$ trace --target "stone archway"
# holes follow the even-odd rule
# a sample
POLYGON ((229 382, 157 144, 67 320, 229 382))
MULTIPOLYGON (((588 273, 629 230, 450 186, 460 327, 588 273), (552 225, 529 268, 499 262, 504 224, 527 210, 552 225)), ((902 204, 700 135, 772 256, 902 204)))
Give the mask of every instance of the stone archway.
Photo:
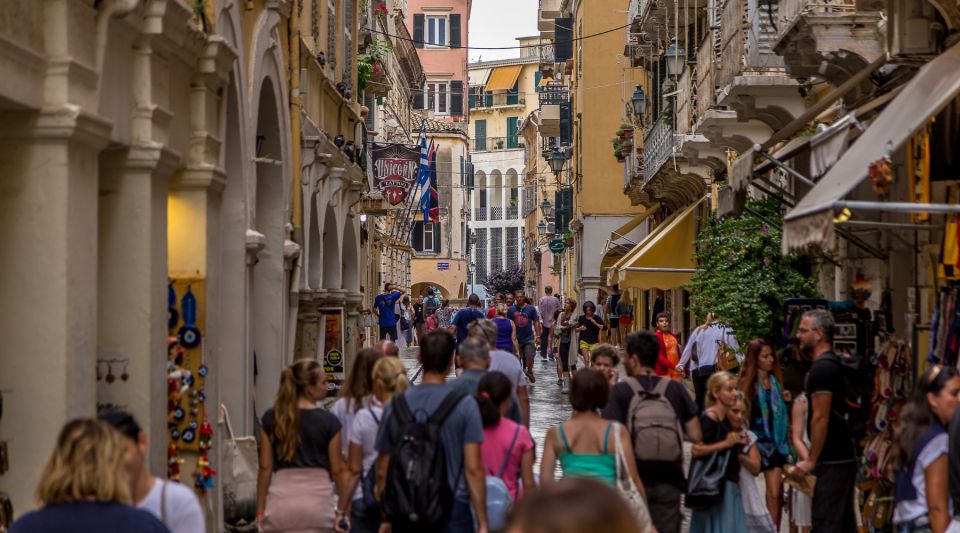
POLYGON ((322 287, 326 289, 340 289, 342 285, 341 241, 339 227, 336 217, 335 207, 327 206, 324 210, 324 219, 321 227, 323 252, 322 287))
POLYGON ((360 287, 360 271, 356 267, 360 264, 359 251, 359 241, 355 226, 356 223, 354 218, 350 217, 344 227, 343 239, 343 243, 341 251, 342 271, 342 288, 350 293, 359 293, 360 287))

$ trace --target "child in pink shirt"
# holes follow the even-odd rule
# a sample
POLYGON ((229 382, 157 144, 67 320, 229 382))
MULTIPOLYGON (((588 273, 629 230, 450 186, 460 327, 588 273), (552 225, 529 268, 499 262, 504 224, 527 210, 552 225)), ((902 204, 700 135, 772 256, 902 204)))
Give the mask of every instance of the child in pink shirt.
POLYGON ((425 320, 425 329, 427 333, 434 331, 437 327, 437 318, 432 314, 427 316, 425 320))
POLYGON ((534 486, 533 470, 534 456, 534 442, 527 428, 514 422, 504 416, 512 402, 512 384, 504 374, 494 371, 486 374, 478 383, 477 399, 484 428, 484 439, 481 448, 483 462, 488 476, 499 476, 504 482, 513 500, 517 500, 524 490, 531 490, 534 486))

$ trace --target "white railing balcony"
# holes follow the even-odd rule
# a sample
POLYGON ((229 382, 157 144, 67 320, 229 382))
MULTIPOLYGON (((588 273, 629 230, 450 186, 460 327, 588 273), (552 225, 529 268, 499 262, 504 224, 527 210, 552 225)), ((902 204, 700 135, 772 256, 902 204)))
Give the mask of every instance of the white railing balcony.
POLYGON ((857 9, 855 0, 779 0, 779 11, 777 19, 777 40, 781 39, 794 28, 799 18, 805 15, 838 15, 853 14, 857 9))
MULTIPOLYGON (((720 14, 719 29, 720 61, 715 80, 718 87, 724 88, 737 76, 755 74, 761 75, 774 70, 782 73, 784 66, 783 58, 772 51, 777 39, 777 34, 773 21, 777 20, 782 0, 768 2, 760 0, 729 0, 724 4, 720 14)), ((776 24, 776 28, 782 28, 785 24, 776 24)))
POLYGON ((654 125, 644 139, 643 153, 644 165, 644 183, 649 182, 666 162, 675 151, 675 136, 671 116, 661 116, 654 125))

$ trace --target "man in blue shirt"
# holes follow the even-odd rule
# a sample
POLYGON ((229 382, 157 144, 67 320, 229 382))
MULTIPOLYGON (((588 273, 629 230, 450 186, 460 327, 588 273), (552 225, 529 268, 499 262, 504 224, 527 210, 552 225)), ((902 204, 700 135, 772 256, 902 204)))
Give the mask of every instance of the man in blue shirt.
POLYGON ((375 297, 373 313, 379 317, 379 339, 383 340, 387 338, 396 342, 398 338, 397 325, 398 320, 395 311, 395 305, 405 291, 391 283, 384 284, 384 293, 375 297))
POLYGON ((468 337, 470 325, 475 321, 480 319, 484 319, 485 315, 480 308, 480 297, 476 294, 471 294, 468 298, 468 306, 457 312, 452 322, 451 331, 456 335, 456 345, 459 349, 460 344, 468 337))
POLYGON ((540 317, 535 307, 526 303, 526 296, 523 290, 516 290, 515 295, 515 303, 509 308, 508 317, 516 324, 516 335, 520 350, 520 354, 525 365, 527 378, 531 383, 535 383, 535 377, 533 373, 533 362, 536 351, 536 345, 542 334, 542 325, 540 317))

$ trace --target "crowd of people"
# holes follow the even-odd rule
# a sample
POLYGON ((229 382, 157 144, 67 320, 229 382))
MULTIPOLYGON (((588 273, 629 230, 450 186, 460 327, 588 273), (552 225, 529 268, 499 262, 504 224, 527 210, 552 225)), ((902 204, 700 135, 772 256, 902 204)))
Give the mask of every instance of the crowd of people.
MULTIPOLYGON (((689 508, 688 529, 694 533, 779 531, 787 520, 797 531, 856 532, 857 444, 848 418, 850 387, 845 355, 833 353, 834 320, 827 310, 805 312, 798 327, 796 360, 807 362, 805 384, 795 396, 785 384, 780 361, 771 344, 761 338, 747 342, 736 373, 719 368, 724 350, 740 351, 732 331, 711 316, 685 343, 670 329, 669 314, 656 316, 656 331, 632 331, 624 307, 607 299, 603 318, 589 301, 577 317, 573 300, 529 304, 521 291, 483 311, 476 295, 443 326, 417 336, 422 373, 419 384, 411 383, 389 329, 377 347, 359 350, 338 398, 329 410, 321 406, 328 389, 323 365, 314 360, 299 360, 283 371, 277 397, 260 421, 256 514, 259 531, 442 532, 680 532, 689 508), (540 443, 529 432, 532 367, 538 352, 543 360, 557 359, 557 379, 573 409, 570 418, 550 429, 540 443), (610 303, 618 310, 616 329, 610 326, 610 303), (684 383, 683 376, 693 377, 693 395, 684 383), (616 330, 602 340, 599 332, 616 330)), ((98 419, 71 420, 62 430, 36 493, 41 508, 21 517, 10 530, 15 533, 47 531, 204 531, 204 518, 195 494, 184 486, 151 476, 145 467, 146 437, 130 414, 109 410, 98 419)), ((958 532, 960 503, 960 374, 955 367, 932 366, 922 373, 900 416, 896 432, 894 522, 897 532, 958 532)), ((382 320, 403 292, 387 285, 379 315, 382 320)))

